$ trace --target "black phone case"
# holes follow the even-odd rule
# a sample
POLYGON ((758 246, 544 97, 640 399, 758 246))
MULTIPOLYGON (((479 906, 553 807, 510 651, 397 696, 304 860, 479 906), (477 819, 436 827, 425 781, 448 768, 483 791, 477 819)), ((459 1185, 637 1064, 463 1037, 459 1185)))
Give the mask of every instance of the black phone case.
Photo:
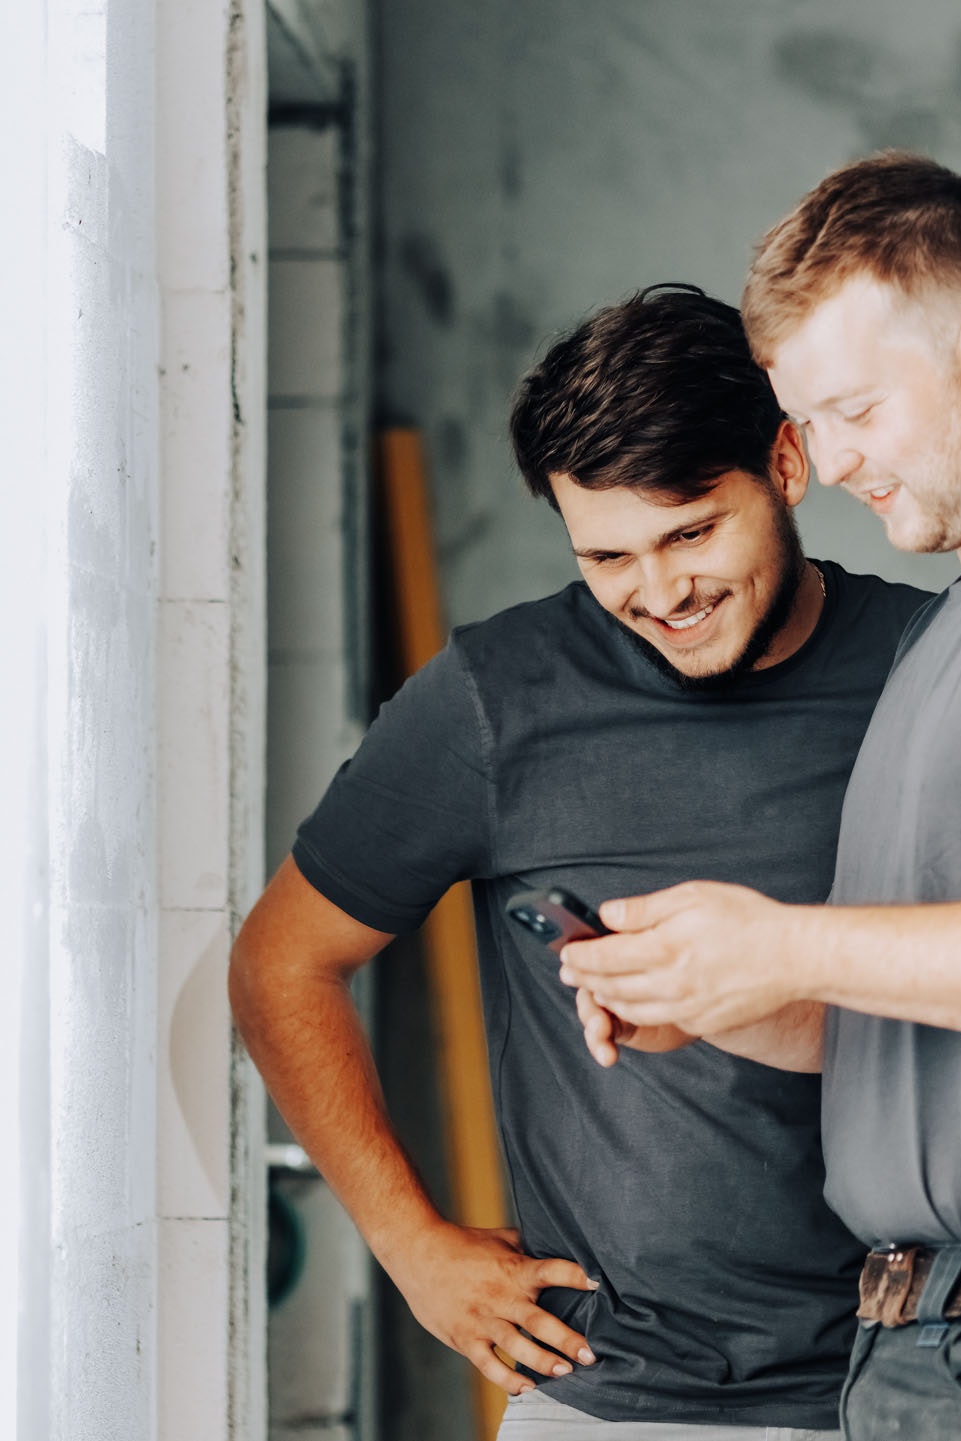
POLYGON ((557 954, 567 942, 610 933, 593 910, 572 893, 560 887, 543 890, 532 890, 516 894, 506 903, 506 914, 557 954))

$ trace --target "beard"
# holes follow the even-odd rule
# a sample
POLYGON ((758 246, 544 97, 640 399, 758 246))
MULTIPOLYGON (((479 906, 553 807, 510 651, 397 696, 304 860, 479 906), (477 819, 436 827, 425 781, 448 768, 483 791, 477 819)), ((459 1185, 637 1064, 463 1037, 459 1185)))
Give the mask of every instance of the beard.
POLYGON ((760 616, 738 655, 726 666, 710 673, 690 675, 676 668, 658 648, 627 626, 625 630, 655 668, 685 691, 702 693, 722 689, 735 677, 753 669, 766 655, 792 616, 806 564, 793 511, 772 496, 771 502, 778 567, 778 583, 765 612, 760 616))

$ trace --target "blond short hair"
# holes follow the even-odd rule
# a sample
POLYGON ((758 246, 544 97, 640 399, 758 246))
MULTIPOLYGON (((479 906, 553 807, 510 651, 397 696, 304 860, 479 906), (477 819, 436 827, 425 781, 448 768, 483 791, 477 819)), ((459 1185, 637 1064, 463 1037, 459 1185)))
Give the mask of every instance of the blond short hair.
POLYGON ((909 297, 936 286, 961 291, 961 176, 927 157, 891 150, 851 164, 832 173, 804 197, 790 213, 763 236, 757 247, 742 298, 742 315, 754 357, 761 366, 770 366, 775 350, 820 303, 829 298, 854 274, 864 274, 897 287, 909 297))

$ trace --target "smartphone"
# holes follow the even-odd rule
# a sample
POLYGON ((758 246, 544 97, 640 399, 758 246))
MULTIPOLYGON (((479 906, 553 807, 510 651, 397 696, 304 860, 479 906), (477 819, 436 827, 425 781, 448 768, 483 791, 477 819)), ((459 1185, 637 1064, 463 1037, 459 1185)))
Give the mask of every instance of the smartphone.
POLYGON ((609 928, 604 925, 597 914, 574 894, 560 887, 544 890, 532 890, 516 894, 508 901, 505 909, 508 916, 535 936, 558 955, 567 942, 610 934, 609 928))

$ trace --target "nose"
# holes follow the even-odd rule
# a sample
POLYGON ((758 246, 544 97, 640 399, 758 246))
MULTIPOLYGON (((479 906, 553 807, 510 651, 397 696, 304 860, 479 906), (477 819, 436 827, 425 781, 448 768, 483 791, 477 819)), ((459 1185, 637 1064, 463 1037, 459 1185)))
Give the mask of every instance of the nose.
POLYGON ((845 482, 859 469, 863 462, 863 456, 858 450, 839 438, 824 436, 816 439, 810 436, 808 441, 812 461, 820 484, 827 487, 837 486, 845 482))
POLYGON ((645 556, 640 563, 640 574, 638 590, 638 600, 643 609, 659 619, 670 618, 689 596, 693 588, 693 577, 679 569, 671 556, 665 553, 645 556))

